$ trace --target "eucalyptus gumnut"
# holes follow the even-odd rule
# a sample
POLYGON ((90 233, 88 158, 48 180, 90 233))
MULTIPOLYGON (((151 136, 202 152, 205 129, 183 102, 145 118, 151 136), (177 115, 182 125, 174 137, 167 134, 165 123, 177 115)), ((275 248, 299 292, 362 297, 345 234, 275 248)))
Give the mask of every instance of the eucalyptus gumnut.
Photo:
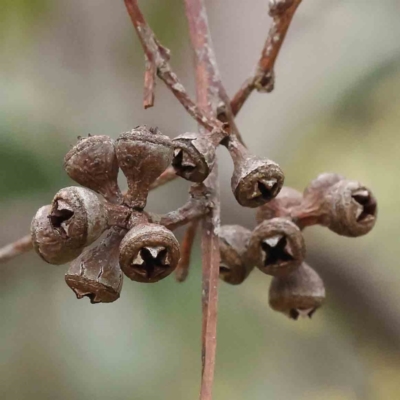
POLYGON ((219 275, 222 280, 233 285, 237 285, 242 283, 247 278, 254 267, 254 265, 249 263, 246 258, 246 252, 248 243, 251 236, 251 231, 239 225, 223 225, 219 231, 219 239, 220 261, 219 275))
POLYGON ((258 224, 266 220, 278 217, 283 217, 292 218, 292 210, 299 206, 303 199, 303 195, 298 191, 290 187, 284 186, 276 197, 269 202, 263 205, 257 209, 256 220, 258 224))
POLYGON ((66 155, 64 159, 64 166, 65 170, 70 177, 79 184, 99 193, 106 199, 114 203, 120 203, 122 196, 117 182, 118 172, 118 164, 113 140, 107 136, 96 136, 80 139, 78 142, 66 155))
POLYGON ((119 263, 119 245, 126 231, 115 227, 109 231, 107 235, 98 245, 83 252, 80 257, 72 262, 65 276, 66 283, 74 292, 79 300, 85 297, 89 297, 91 304, 100 303, 109 303, 119 299, 123 281, 123 275, 119 263))
POLYGON ((273 310, 283 313, 292 319, 297 320, 299 316, 311 318, 314 313, 322 304, 325 299, 325 289, 323 281, 313 269, 304 262, 297 269, 290 274, 284 277, 274 277, 271 282, 269 293, 269 304, 273 310))
POLYGON ((251 154, 246 149, 237 139, 232 137, 228 142, 227 146, 234 163, 234 170, 231 181, 232 190, 236 199, 240 205, 252 208, 258 207, 270 201, 278 194, 282 187, 284 180, 284 176, 278 164, 268 159, 259 157, 251 154))
POLYGON ((52 202, 51 210, 48 218, 53 229, 58 232, 63 241, 68 247, 81 250, 92 243, 97 240, 107 227, 107 212, 103 201, 91 190, 79 187, 69 187, 60 190, 55 196, 52 202))
POLYGON ((128 190, 124 198, 124 202, 130 207, 141 210, 145 207, 150 186, 171 163, 173 156, 173 147, 171 141, 167 136, 163 135, 156 129, 148 128, 144 126, 139 126, 131 131, 120 135, 116 142, 116 152, 119 165, 127 179, 128 185, 128 190))
POLYGON ((130 230, 121 242, 119 259, 121 268, 125 275, 132 280, 145 283, 152 283, 157 282, 171 274, 175 269, 178 263, 180 256, 180 248, 179 243, 171 231, 161 225, 150 223, 139 223, 130 230))
POLYGON ((303 236, 299 228, 292 222, 285 218, 272 218, 274 219, 264 221, 256 227, 252 233, 247 252, 249 260, 259 268, 264 273, 275 276, 281 276, 286 275, 298 268, 305 258, 305 245, 303 236))
POLYGON ((172 161, 172 165, 178 175, 189 181, 196 182, 202 182, 207 178, 213 167, 215 159, 215 146, 209 136, 189 132, 180 135, 173 139, 172 141, 174 148, 174 157, 172 161))
POLYGON ((356 181, 342 180, 331 187, 327 194, 326 199, 328 210, 328 220, 327 227, 336 233, 344 236, 355 237, 367 234, 375 225, 377 214, 377 202, 370 190, 360 183, 356 181))
POLYGON ((337 183, 345 179, 343 176, 335 173, 323 173, 319 175, 315 179, 311 181, 304 191, 303 195, 306 198, 316 197, 318 196, 322 197, 326 195, 327 190, 337 183))
POLYGON ((48 263, 56 265, 61 265, 73 260, 80 255, 82 249, 71 246, 71 243, 57 230, 51 224, 49 217, 52 208, 51 205, 46 205, 39 209, 33 219, 31 225, 31 236, 33 248, 42 259, 48 263))

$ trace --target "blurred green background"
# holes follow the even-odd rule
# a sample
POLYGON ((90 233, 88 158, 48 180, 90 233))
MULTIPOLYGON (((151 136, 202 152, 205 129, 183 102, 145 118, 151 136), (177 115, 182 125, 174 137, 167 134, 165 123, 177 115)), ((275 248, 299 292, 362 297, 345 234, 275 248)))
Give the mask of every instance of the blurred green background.
MULTIPOLYGON (((400 187, 397 183, 400 164, 400 43, 400 0, 383 0, 379 2, 303 0, 277 64, 275 91, 270 95, 253 95, 237 119, 250 150, 278 161, 285 172, 287 184, 301 190, 321 172, 332 171, 363 182, 373 190, 379 202, 379 218, 375 229, 365 237, 353 239, 339 237, 321 227, 307 230, 308 261, 326 281, 327 303, 312 320, 294 322, 268 308, 269 278, 256 270, 242 286, 232 288, 221 282, 215 400, 234 400, 375 400, 400 399, 400 284, 399 207, 400 187)), ((106 134, 113 137, 139 124, 154 125, 171 136, 197 127, 161 83, 157 86, 156 107, 147 111, 142 110, 143 54, 121 0, 0 0, 0 246, 27 234, 31 218, 41 204, 48 204, 58 188, 73 184, 62 170, 62 158, 79 135, 106 134)), ((92 306, 87 299, 78 301, 64 282, 65 266, 58 267, 45 264, 32 252, 0 267, 0 399, 97 399, 132 400, 197 399, 200 380, 201 277, 198 245, 188 282, 177 285, 172 277, 152 286, 125 281, 121 298, 114 304, 92 306)), ((211 28, 224 82, 232 95, 253 69, 270 25, 266 0, 208 0, 211 28)), ((181 0, 143 1, 144 11, 162 43, 172 50, 174 66, 189 89, 194 93, 192 61, 181 0)), ((235 202, 228 186, 233 167, 225 151, 221 151, 222 222, 254 226, 254 211, 241 209, 235 202)), ((188 183, 180 181, 151 193, 148 209, 157 212, 172 210, 185 202, 188 183)))

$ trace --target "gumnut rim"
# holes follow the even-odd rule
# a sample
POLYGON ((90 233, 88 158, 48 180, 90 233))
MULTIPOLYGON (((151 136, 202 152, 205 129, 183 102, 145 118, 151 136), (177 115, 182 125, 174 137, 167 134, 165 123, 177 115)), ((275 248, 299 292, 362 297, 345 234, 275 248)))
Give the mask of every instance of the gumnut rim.
POLYGON ((120 246, 120 265, 123 272, 127 276, 132 280, 145 283, 152 283, 157 282, 171 274, 175 269, 178 263, 180 256, 180 248, 179 243, 171 231, 160 225, 149 223, 144 224, 140 224, 132 228, 123 239, 120 246))
POLYGON ((31 225, 31 238, 33 247, 37 254, 47 263, 55 265, 61 265, 71 261, 80 255, 82 249, 72 247, 70 242, 57 231, 52 226, 48 217, 51 211, 51 205, 46 205, 39 209, 33 219, 31 225))
POLYGON ((59 191, 55 196, 52 202, 51 211, 49 215, 49 219, 52 226, 64 239, 70 242, 71 247, 82 248, 88 246, 100 237, 107 227, 107 212, 102 200, 91 190, 79 187, 67 187, 59 191))
POLYGON ((263 222, 256 227, 253 232, 250 240, 247 252, 249 260, 255 264, 261 271, 269 275, 278 276, 284 276, 296 269, 303 261, 305 257, 305 244, 303 236, 299 228, 292 222, 285 218, 275 218, 263 222))
POLYGON ((328 228, 340 235, 354 237, 365 235, 373 228, 376 222, 377 214, 377 202, 374 196, 370 190, 358 182, 354 181, 343 180, 334 185, 330 190, 327 199, 329 206, 329 219, 328 228))
POLYGON ((176 174, 189 181, 200 183, 206 179, 213 167, 215 159, 215 146, 208 137, 193 133, 188 132, 177 137, 172 140, 174 148, 174 156, 172 161, 172 165, 176 172, 176 174))

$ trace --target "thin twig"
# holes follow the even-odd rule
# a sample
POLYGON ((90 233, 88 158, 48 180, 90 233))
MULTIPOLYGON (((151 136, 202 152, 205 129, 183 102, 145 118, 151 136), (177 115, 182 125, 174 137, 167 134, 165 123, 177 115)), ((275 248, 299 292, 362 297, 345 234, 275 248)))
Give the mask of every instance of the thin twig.
POLYGON ((270 29, 259 60, 256 69, 254 76, 246 80, 231 101, 231 108, 234 115, 238 115, 237 114, 254 89, 256 89, 260 92, 271 92, 274 87, 274 67, 282 45, 295 13, 302 0, 270 0, 270 14, 273 19, 272 24, 270 29))
POLYGON ((154 62, 148 59, 148 58, 145 54, 145 69, 144 88, 144 92, 143 107, 146 109, 154 106, 154 102, 155 96, 156 72, 157 68, 154 62))
POLYGON ((178 282, 184 282, 187 278, 190 266, 192 249, 196 234, 198 226, 199 220, 192 220, 188 225, 185 232, 181 245, 181 257, 179 261, 178 265, 175 271, 175 277, 178 282))
POLYGON ((162 46, 156 38, 153 32, 147 23, 138 5, 138 0, 124 0, 125 4, 134 26, 142 44, 145 53, 148 60, 156 66, 158 75, 172 92, 192 117, 199 123, 209 130, 215 129, 223 130, 222 124, 215 118, 208 115, 205 111, 198 107, 195 103, 189 96, 186 90, 172 69, 169 63, 169 50, 162 46))
POLYGON ((167 213, 163 215, 159 215, 148 212, 149 218, 152 222, 160 224, 164 226, 170 230, 174 230, 189 223, 190 221, 204 217, 209 214, 211 209, 210 204, 207 199, 201 198, 199 199, 195 198, 191 198, 187 203, 178 209, 167 213))
MULTIPOLYGON (((202 296, 202 378, 200 396, 200 400, 211 400, 214 377, 216 350, 217 316, 219 269, 220 261, 218 231, 220 223, 220 207, 217 162, 204 184, 208 191, 208 198, 213 202, 213 210, 203 219, 202 232, 202 267, 203 273, 202 296)), ((222 98, 226 93, 221 83, 212 46, 204 0, 185 0, 186 9, 191 41, 195 54, 197 98, 199 106, 206 109, 215 115, 220 107, 221 100, 226 106, 226 110, 229 122, 233 121, 230 111, 230 105, 222 98)), ((233 132, 233 123, 230 130, 233 132)))
POLYGON ((31 236, 27 235, 12 243, 7 245, 0 249, 0 263, 3 263, 12 259, 20 255, 31 250, 32 249, 31 236))
POLYGON ((152 190, 164 185, 177 178, 179 176, 177 176, 173 167, 169 167, 164 171, 150 187, 151 191, 152 190))

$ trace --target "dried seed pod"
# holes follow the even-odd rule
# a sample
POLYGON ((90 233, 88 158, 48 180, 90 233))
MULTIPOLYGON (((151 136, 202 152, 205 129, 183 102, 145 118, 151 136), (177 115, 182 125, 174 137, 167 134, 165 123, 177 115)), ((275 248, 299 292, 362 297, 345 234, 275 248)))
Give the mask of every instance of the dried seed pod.
POLYGON ((238 225, 224 225, 219 229, 220 259, 220 264, 219 275, 221 279, 228 283, 235 285, 242 283, 248 276, 254 267, 254 264, 250 264, 246 258, 247 245, 252 234, 250 230, 238 225))
POLYGON ((257 209, 256 220, 258 224, 266 220, 278 217, 286 217, 290 219, 292 215, 292 210, 297 207, 301 204, 303 198, 302 194, 298 191, 292 188, 284 186, 276 197, 269 202, 263 205, 257 209))
POLYGON ((72 262, 65 276, 66 283, 74 292, 79 300, 85 297, 89 297, 91 304, 100 303, 109 303, 118 299, 122 288, 123 276, 119 263, 119 246, 122 239, 127 232, 119 228, 113 228, 108 233, 105 239, 100 242, 97 246, 84 251, 81 256, 72 262))
POLYGON ((187 180, 194 182, 202 182, 207 178, 213 167, 215 159, 215 146, 212 142, 209 137, 195 133, 188 132, 178 136, 172 140, 174 148, 174 157, 172 161, 172 164, 177 174, 187 180))
POLYGON ((340 235, 354 237, 364 235, 370 231, 375 224, 377 215, 377 202, 370 190, 357 181, 343 180, 332 186, 327 194, 326 199, 329 216, 327 225, 329 229, 340 235))
POLYGON ((270 275, 277 276, 285 275, 293 271, 303 262, 305 255, 305 245, 303 236, 299 228, 292 222, 285 218, 272 218, 274 219, 264 221, 255 228, 252 234, 248 247, 247 254, 250 262, 254 264, 263 272, 270 275))
POLYGON ((90 136, 87 138, 80 139, 78 143, 67 153, 64 159, 64 167, 68 175, 79 184, 95 191, 111 202, 116 203, 121 202, 122 196, 117 182, 118 170, 118 164, 115 152, 114 142, 109 136, 90 136))
POLYGON ((128 191, 124 199, 125 203, 130 207, 141 210, 145 207, 150 186, 171 163, 173 156, 173 149, 171 141, 168 137, 163 135, 156 129, 150 129, 144 126, 139 126, 131 131, 120 135, 116 142, 116 152, 119 165, 126 177, 128 182, 128 191))
POLYGON ((323 281, 315 271, 304 262, 297 269, 290 274, 284 277, 274 277, 271 282, 269 293, 269 303, 272 309, 283 313, 292 319, 297 320, 299 316, 307 317, 311 318, 314 313, 322 304, 325 298, 325 289, 323 281))
POLYGON ((180 255, 179 243, 171 231, 160 225, 147 223, 135 225, 127 234, 120 245, 120 264, 123 271, 131 280, 147 283, 154 283, 164 278, 174 271, 179 261, 180 255))
POLYGON ((50 223, 68 245, 68 247, 82 250, 85 247, 97 240, 107 227, 107 212, 103 202, 95 193, 88 189, 77 187, 67 187, 59 191, 55 196, 52 202, 52 207, 49 215, 50 223))
POLYGON ((329 188, 330 188, 337 183, 345 179, 344 177, 338 174, 334 173, 323 173, 319 175, 318 174, 317 178, 311 181, 304 191, 303 196, 307 199, 311 197, 321 196, 323 197, 329 188))
POLYGON ((275 197, 283 186, 284 176, 279 166, 272 161, 265 158, 261 158, 250 154, 242 144, 233 137, 228 143, 228 148, 234 163, 234 170, 231 182, 232 190, 239 204, 243 206, 253 208, 258 207, 266 203, 275 197))
POLYGON ((82 249, 73 247, 72 248, 70 243, 58 230, 54 229, 49 219, 49 216, 51 212, 51 205, 47 205, 40 208, 33 219, 31 225, 31 234, 33 247, 39 256, 48 263, 56 265, 61 265, 73 260, 80 255, 82 249))
POLYGON ((298 226, 302 229, 308 226, 316 225, 317 224, 325 226, 329 223, 328 209, 326 200, 327 194, 332 186, 344 179, 344 177, 338 174, 332 173, 322 173, 308 185, 304 191, 303 196, 303 200, 299 207, 292 209, 292 215, 294 220, 298 226))

